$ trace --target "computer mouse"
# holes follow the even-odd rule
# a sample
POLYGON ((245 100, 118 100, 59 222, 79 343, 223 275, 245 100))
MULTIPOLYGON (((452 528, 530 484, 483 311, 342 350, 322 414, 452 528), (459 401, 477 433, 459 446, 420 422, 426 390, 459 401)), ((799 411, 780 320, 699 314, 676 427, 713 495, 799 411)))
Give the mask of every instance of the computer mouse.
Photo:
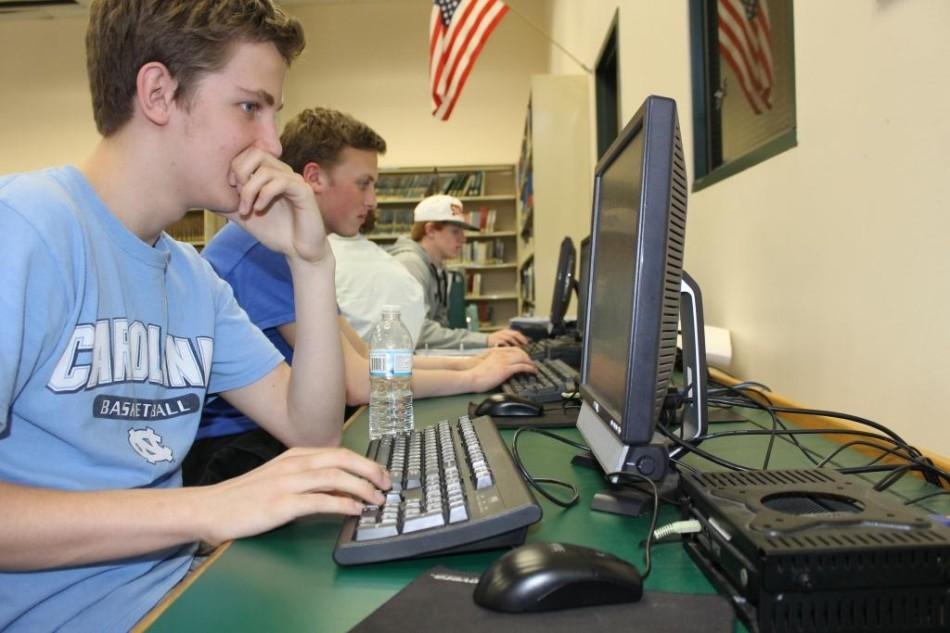
POLYGON ((492 610, 513 613, 554 610, 597 605, 638 601, 642 595, 642 581, 640 573, 633 565, 608 553, 577 545, 560 543, 531 543, 516 548, 497 559, 480 577, 474 593, 474 601, 481 606, 492 610))
POLYGON ((497 393, 489 396, 477 405, 475 412, 476 416, 487 415, 494 417, 529 416, 538 416, 543 415, 544 411, 543 405, 532 400, 511 394, 497 393))

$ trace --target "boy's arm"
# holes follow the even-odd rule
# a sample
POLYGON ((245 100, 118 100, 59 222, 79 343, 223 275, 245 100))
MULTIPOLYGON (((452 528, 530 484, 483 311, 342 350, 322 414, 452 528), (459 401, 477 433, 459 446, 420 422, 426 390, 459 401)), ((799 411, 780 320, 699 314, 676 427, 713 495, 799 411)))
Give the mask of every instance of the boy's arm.
POLYGON ((388 474, 375 463, 346 449, 335 448, 292 449, 248 474, 212 486, 170 489, 141 489, 86 492, 71 492, 22 486, 0 481, 0 503, 6 518, 0 524, 0 570, 22 571, 117 560, 201 540, 216 545, 224 541, 265 532, 301 516, 319 513, 358 515, 364 502, 378 504, 385 500, 379 490, 390 488, 388 474))
POLYGON ((496 347, 487 349, 477 354, 463 356, 416 355, 413 360, 414 367, 430 369, 443 369, 462 370, 471 369, 486 361, 498 361, 504 363, 518 363, 530 361, 528 356, 522 349, 515 347, 496 347))
MULTIPOLYGON (((432 397, 465 393, 488 391, 500 384, 516 373, 536 373, 537 369, 524 352, 512 349, 514 353, 505 355, 495 354, 487 354, 471 367, 464 369, 414 369, 412 379, 413 395, 418 398, 432 397)), ((438 357, 428 357, 429 361, 446 360, 457 360, 438 357)), ((414 356, 413 363, 426 357, 414 356)))
POLYGON ((268 248, 286 256, 293 280, 296 325, 293 370, 282 364, 262 379, 243 388, 223 392, 221 396, 289 446, 336 444, 340 442, 345 394, 343 357, 337 321, 334 281, 334 261, 313 192, 304 180, 286 165, 262 150, 252 146, 232 161, 232 176, 240 193, 238 212, 230 217, 268 248))
MULTIPOLYGON (((522 350, 514 348, 500 348, 491 350, 477 357, 465 358, 413 356, 412 390, 415 398, 420 398, 486 391, 498 385, 515 373, 523 372, 536 373, 536 367, 522 350)), ((368 356, 365 344, 344 318, 340 316, 341 342, 344 350, 347 404, 354 406, 368 403, 370 389, 368 356), (354 337, 358 343, 363 342, 362 350, 356 350, 352 342, 354 337)), ((294 322, 277 327, 280 334, 291 347, 295 345, 297 328, 294 322)))

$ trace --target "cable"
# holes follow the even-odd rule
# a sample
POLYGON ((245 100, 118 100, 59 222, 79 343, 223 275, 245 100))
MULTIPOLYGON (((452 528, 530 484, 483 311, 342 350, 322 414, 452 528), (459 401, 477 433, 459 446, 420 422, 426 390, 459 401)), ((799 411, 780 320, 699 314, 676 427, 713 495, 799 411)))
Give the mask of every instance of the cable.
POLYGON ((560 402, 561 404, 562 413, 566 414, 569 409, 579 409, 581 406, 581 402, 579 394, 579 390, 575 387, 574 391, 562 393, 560 402), (565 393, 569 394, 566 396, 563 394, 565 393))
POLYGON ((875 484, 875 488, 882 490, 892 486, 897 480, 910 471, 919 471, 923 473, 929 473, 939 480, 943 480, 950 483, 950 475, 943 471, 931 465, 922 463, 913 463, 915 464, 901 466, 887 465, 865 466, 841 468, 836 469, 843 474, 864 474, 886 472, 890 474, 875 484), (883 485, 882 489, 877 487, 883 485))
MULTIPOLYGON (((931 460, 921 455, 911 447, 899 444, 897 440, 866 431, 847 429, 787 429, 781 431, 761 430, 738 430, 721 432, 698 437, 696 441, 707 441, 726 437, 774 434, 791 436, 800 435, 853 435, 872 438, 897 444, 899 448, 906 450, 916 457, 900 456, 913 464, 914 468, 909 470, 918 470, 925 474, 928 481, 937 486, 942 486, 941 479, 950 483, 950 474, 935 466, 931 460)), ((902 466, 889 466, 877 468, 858 467, 854 468, 838 468, 839 471, 845 473, 892 471, 902 466)), ((892 485, 894 481, 890 481, 886 486, 892 485)))
MULTIPOLYGON (((873 428, 888 436, 896 444, 915 458, 923 458, 932 464, 928 458, 924 457, 919 450, 910 445, 894 432, 882 424, 855 415, 826 410, 776 406, 763 394, 758 394, 771 403, 767 406, 759 404, 753 407, 736 402, 733 405, 750 408, 758 408, 768 410, 770 414, 775 412, 797 414, 812 415, 844 419, 873 428)), ((939 485, 940 477, 925 469, 925 479, 935 485, 939 485)), ((746 388, 750 383, 744 383, 742 388, 746 388)))
POLYGON ((939 490, 905 501, 903 505, 912 505, 933 497, 941 496, 946 495, 950 495, 950 491, 943 490, 939 490))
MULTIPOLYGON (((773 429, 777 426, 787 430, 785 425, 770 407, 773 403, 770 398, 759 390, 771 391, 769 387, 761 383, 749 381, 730 386, 712 381, 718 388, 708 389, 708 395, 721 391, 735 394, 741 400, 737 401, 726 398, 716 399, 710 396, 709 403, 718 402, 730 407, 739 406, 746 408, 753 408, 765 411, 771 416, 773 429), (758 395, 766 401, 769 405, 764 405, 746 394, 746 390, 755 390, 758 395)), ((801 445, 793 436, 790 440, 813 465, 817 463, 810 450, 801 445)), ((771 455, 772 445, 770 441, 769 449, 765 459, 763 469, 767 468, 771 455)))
POLYGON ((676 458, 671 457, 670 461, 678 467, 676 468, 682 468, 687 470, 691 473, 695 475, 701 475, 702 473, 700 470, 676 458))
POLYGON ((567 509, 577 504, 579 500, 579 494, 575 486, 568 482, 552 478, 542 477, 533 477, 527 470, 520 455, 518 448, 518 442, 522 433, 529 432, 546 436, 584 451, 589 450, 587 446, 543 429, 531 427, 521 427, 516 431, 512 441, 512 452, 513 460, 528 484, 536 490, 543 496, 554 504, 567 509), (541 487, 542 483, 561 487, 567 489, 571 495, 567 500, 559 499, 541 487))
POLYGON ((768 386, 762 383, 754 381, 744 381, 731 386, 731 389, 740 391, 751 390, 771 392, 771 388, 768 386))
MULTIPOLYGON (((773 418, 774 421, 779 419, 774 415, 778 412, 798 413, 818 415, 825 414, 830 414, 826 417, 842 417, 842 419, 847 419, 858 418, 849 414, 831 415, 835 412, 781 407, 767 406, 754 401, 750 404, 739 401, 731 401, 727 400, 723 402, 731 403, 731 406, 742 408, 752 408, 767 411, 773 418)), ((906 448, 909 452, 920 455, 919 451, 910 446, 898 436, 887 429, 884 426, 869 420, 864 420, 873 428, 880 430, 891 438, 899 445, 906 448)), ((798 446, 810 461, 817 466, 817 462, 808 454, 814 452, 802 446, 796 440, 792 441, 798 446)), ((784 423, 778 422, 784 430, 788 430, 784 423)), ((880 437, 877 434, 872 437, 880 437)))
POLYGON ((659 505, 660 497, 658 489, 655 483, 648 478, 638 473, 630 472, 614 472, 605 474, 605 479, 609 482, 611 478, 633 478, 637 481, 643 481, 649 484, 653 497, 653 508, 648 535, 646 540, 644 553, 645 567, 641 575, 641 580, 646 580, 652 569, 652 549, 659 511, 659 505))
POLYGON ((862 417, 850 414, 826 410, 792 407, 770 406, 769 408, 777 412, 838 418, 855 422, 875 429, 894 439, 895 443, 905 446, 918 456, 922 455, 917 449, 912 447, 896 433, 884 425, 862 417))
POLYGON ((915 464, 906 464, 894 467, 891 472, 876 483, 873 487, 874 490, 881 491, 885 490, 894 484, 909 471, 915 468, 915 464))
POLYGON ((695 445, 681 439, 672 434, 668 429, 658 426, 657 431, 678 445, 693 453, 727 469, 742 472, 750 471, 755 469, 730 462, 695 446, 695 445))
MULTIPOLYGON (((761 429, 763 430, 737 430, 721 432, 698 437, 696 441, 707 441, 737 436, 787 435, 791 436, 800 435, 845 434, 872 437, 876 439, 894 442, 891 438, 883 437, 868 431, 829 429, 793 429, 773 430, 761 429)), ((728 469, 743 472, 757 469, 723 459, 675 436, 668 429, 657 427, 658 432, 689 451, 716 464, 728 469)), ((878 472, 882 470, 894 470, 893 466, 874 470, 853 472, 878 472)), ((926 464, 920 464, 913 462, 921 469, 936 468, 926 464)), ((839 471, 848 474, 845 469, 839 468, 839 471)), ((942 472, 940 476, 946 476, 942 472)))
MULTIPOLYGON (((743 429, 722 431, 697 437, 697 440, 705 441, 735 436, 751 436, 780 435, 853 435, 873 438, 898 444, 893 439, 867 431, 852 429, 784 429, 780 430, 762 429, 743 429)), ((901 448, 905 448, 904 446, 897 444, 901 448)))
POLYGON ((654 540, 659 541, 671 535, 681 535, 691 533, 699 533, 702 529, 700 522, 695 519, 689 519, 671 523, 656 529, 653 533, 654 540))
MULTIPOLYGON (((774 411, 751 398, 748 398, 748 401, 754 403, 755 407, 768 413, 772 422, 772 428, 774 429, 777 424, 783 430, 789 430, 787 425, 780 419, 774 411)), ((801 444, 795 436, 791 436, 787 439, 800 450, 799 451, 813 464, 817 464, 817 453, 801 444)))
POLYGON ((832 459, 843 451, 850 447, 859 445, 866 446, 880 450, 883 453, 865 465, 870 466, 890 455, 912 460, 913 456, 898 454, 902 447, 897 446, 889 448, 876 443, 860 440, 855 440, 843 444, 827 456, 816 465, 820 468, 826 466, 832 459))

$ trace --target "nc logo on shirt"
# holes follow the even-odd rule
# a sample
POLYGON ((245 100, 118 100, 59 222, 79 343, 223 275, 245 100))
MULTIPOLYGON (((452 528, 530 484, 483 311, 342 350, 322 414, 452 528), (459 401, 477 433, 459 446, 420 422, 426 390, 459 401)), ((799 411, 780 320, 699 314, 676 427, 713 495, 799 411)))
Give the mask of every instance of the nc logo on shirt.
POLYGON ((164 461, 170 462, 174 461, 172 450, 168 447, 162 445, 162 439, 150 426, 143 429, 129 429, 129 442, 134 451, 150 463, 153 464, 164 461))

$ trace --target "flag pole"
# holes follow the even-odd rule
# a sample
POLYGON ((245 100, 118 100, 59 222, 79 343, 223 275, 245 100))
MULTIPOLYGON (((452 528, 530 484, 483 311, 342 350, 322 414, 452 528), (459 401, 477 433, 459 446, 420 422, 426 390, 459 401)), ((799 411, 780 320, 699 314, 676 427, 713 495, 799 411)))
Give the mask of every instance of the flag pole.
POLYGON ((510 11, 520 18, 539 33, 552 44, 576 63, 585 71, 589 74, 593 74, 592 69, 586 65, 575 56, 546 32, 529 20, 519 11, 514 8, 509 0, 506 3, 510 11))

